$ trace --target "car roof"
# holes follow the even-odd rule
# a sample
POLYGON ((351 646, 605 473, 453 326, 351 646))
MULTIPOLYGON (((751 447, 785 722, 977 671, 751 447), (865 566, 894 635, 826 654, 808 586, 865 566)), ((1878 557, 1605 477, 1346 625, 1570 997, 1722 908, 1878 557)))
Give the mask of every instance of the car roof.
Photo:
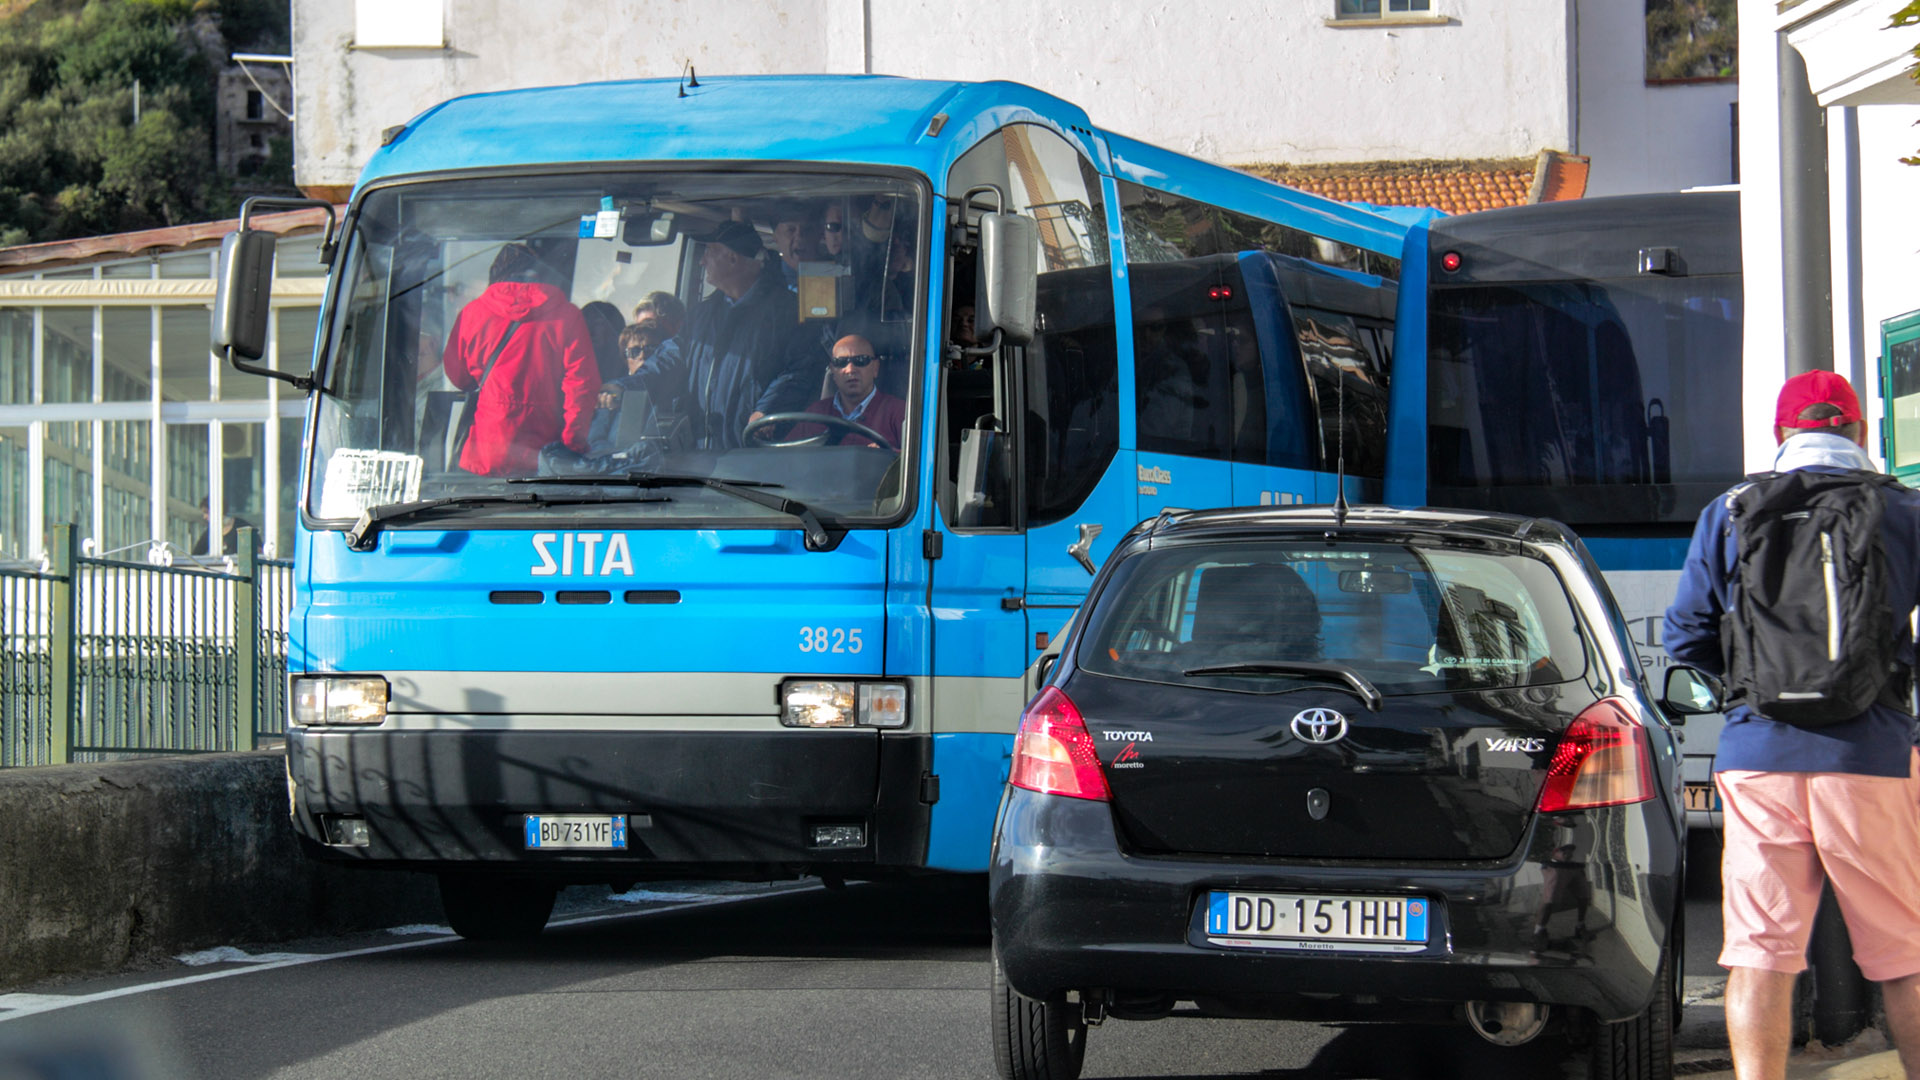
POLYGON ((1335 531, 1340 535, 1360 540, 1368 534, 1429 534, 1436 538, 1476 538, 1577 547, 1580 541, 1566 526, 1550 519, 1496 513, 1435 508, 1403 509, 1374 506, 1353 506, 1340 513, 1328 505, 1275 507, 1269 506, 1169 512, 1142 524, 1136 532, 1142 541, 1223 539, 1253 535, 1335 531))

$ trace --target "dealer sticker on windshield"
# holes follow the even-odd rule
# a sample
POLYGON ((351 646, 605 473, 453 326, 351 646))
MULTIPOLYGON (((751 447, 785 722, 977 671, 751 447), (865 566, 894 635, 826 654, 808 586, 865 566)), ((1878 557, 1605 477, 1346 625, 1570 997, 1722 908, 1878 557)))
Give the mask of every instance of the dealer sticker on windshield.
POLYGON ((1206 926, 1209 942, 1229 946, 1314 950, 1415 952, 1424 949, 1428 938, 1430 902, 1423 898, 1304 894, 1251 893, 1218 891, 1209 893, 1206 926))

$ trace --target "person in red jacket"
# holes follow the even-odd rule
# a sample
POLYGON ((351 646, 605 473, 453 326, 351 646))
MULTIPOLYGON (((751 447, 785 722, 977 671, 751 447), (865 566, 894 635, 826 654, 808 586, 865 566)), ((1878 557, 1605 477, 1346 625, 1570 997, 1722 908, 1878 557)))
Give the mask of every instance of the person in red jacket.
POLYGON ((445 349, 442 366, 453 385, 466 391, 480 386, 472 427, 460 454, 459 467, 483 476, 533 475, 541 448, 557 441, 578 452, 586 453, 600 379, 591 339, 582 314, 552 282, 554 274, 531 248, 521 242, 504 245, 489 270, 489 287, 460 311, 445 349), (487 370, 497 348, 499 356, 487 370))

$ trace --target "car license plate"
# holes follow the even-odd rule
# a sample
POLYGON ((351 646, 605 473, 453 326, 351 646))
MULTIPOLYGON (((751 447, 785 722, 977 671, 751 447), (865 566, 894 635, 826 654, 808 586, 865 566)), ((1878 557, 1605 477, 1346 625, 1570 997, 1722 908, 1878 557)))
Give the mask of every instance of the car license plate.
POLYGON ((1419 951, 1428 939, 1430 901, 1416 897, 1378 897, 1341 895, 1251 893, 1216 891, 1210 893, 1206 923, 1209 940, 1222 945, 1314 949, 1358 949, 1374 951, 1419 951))
POLYGON ((628 846, 626 815, 536 815, 525 815, 524 833, 526 849, 625 850, 628 846))
POLYGON ((1717 789, 1713 783, 1685 783, 1684 788, 1685 809, 1689 811, 1721 811, 1721 804, 1717 789))

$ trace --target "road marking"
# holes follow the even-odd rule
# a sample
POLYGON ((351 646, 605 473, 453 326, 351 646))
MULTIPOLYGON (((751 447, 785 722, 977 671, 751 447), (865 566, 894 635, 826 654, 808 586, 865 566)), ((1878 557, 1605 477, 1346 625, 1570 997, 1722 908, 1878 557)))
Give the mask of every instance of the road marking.
POLYGON ((274 952, 248 953, 234 946, 221 946, 215 948, 178 955, 173 959, 182 964, 192 967, 207 966, 218 963, 238 963, 257 964, 272 963, 288 959, 309 957, 316 954, 274 952))
MULTIPOLYGON (((237 976, 308 964, 448 944, 451 939, 444 935, 417 940, 322 954, 291 953, 242 955, 248 961, 242 966, 87 994, 61 995, 17 993, 0 995, 0 1024, 61 1009, 237 976)), ((640 911, 625 911, 557 920, 549 924, 550 929, 634 918, 690 907, 719 905, 822 888, 818 884, 773 892, 729 895, 675 894, 700 898, 640 911)), ((435 932, 442 928, 404 927, 409 932, 435 932)), ((218 960, 201 962, 225 962, 225 955, 218 960)))

